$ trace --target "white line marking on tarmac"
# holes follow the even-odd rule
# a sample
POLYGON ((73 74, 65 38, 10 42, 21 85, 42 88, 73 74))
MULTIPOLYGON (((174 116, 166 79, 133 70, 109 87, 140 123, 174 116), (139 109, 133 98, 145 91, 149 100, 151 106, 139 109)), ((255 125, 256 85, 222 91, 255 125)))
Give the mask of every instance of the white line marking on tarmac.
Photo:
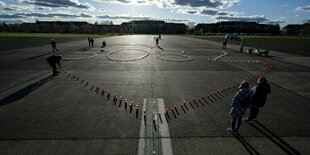
MULTIPOLYGON (((170 134, 169 130, 168 123, 162 123, 164 124, 160 124, 159 129, 160 135, 161 137, 165 137, 166 138, 161 138, 162 148, 163 155, 173 155, 173 152, 171 143, 170 134)), ((164 100, 161 98, 156 99, 158 100, 158 112, 159 112, 163 114, 165 111, 165 109, 164 100)))
MULTIPOLYGON (((145 117, 141 116, 141 122, 140 129, 139 140, 138 151, 138 155, 143 155, 145 154, 144 150, 146 142, 145 143, 146 138, 145 140, 146 135, 145 137, 144 126, 144 118, 145 117)), ((148 99, 144 98, 143 108, 141 109, 145 109, 146 108, 146 104, 147 100, 148 99)))

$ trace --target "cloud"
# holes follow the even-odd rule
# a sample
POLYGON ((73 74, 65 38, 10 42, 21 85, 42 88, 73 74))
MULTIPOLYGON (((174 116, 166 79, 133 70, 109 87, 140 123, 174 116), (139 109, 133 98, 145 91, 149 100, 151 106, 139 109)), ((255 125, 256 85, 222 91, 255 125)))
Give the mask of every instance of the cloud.
POLYGON ((216 8, 222 5, 223 5, 223 3, 219 1, 205 0, 175 0, 173 4, 181 6, 197 7, 200 7, 215 8, 216 8))
POLYGON ((65 13, 47 13, 49 14, 45 13, 17 13, 15 14, 0 14, 0 19, 5 19, 22 18, 33 17, 50 18, 56 17, 67 18, 90 18, 93 16, 83 13, 82 13, 78 15, 71 14, 65 13))
POLYGON ((155 5, 161 8, 180 8, 184 7, 201 8, 219 8, 223 9, 224 8, 228 8, 232 6, 237 5, 239 2, 239 0, 92 0, 97 2, 101 2, 116 3, 121 4, 146 5, 155 5))
POLYGON ((102 19, 118 20, 160 20, 172 22, 186 22, 191 20, 185 19, 173 19, 175 18, 169 19, 163 19, 155 18, 144 16, 137 16, 121 15, 115 16, 107 15, 103 15, 101 16, 97 16, 97 18, 102 19))
POLYGON ((4 8, 3 9, 3 10, 8 11, 13 11, 28 10, 33 10, 34 8, 34 6, 30 5, 31 6, 27 6, 13 5, 9 5, 4 8))
POLYGON ((95 10, 95 9, 91 4, 87 3, 81 3, 77 0, 17 0, 20 2, 35 5, 46 7, 51 7, 55 8, 60 7, 64 7, 66 8, 71 7, 81 9, 95 10))
POLYGON ((296 11, 306 11, 310 12, 310 5, 306 5, 308 6, 298 7, 294 10, 296 11))
POLYGON ((151 19, 150 17, 142 16, 137 16, 121 15, 115 16, 107 15, 103 15, 101 16, 97 16, 97 18, 108 19, 119 19, 134 20, 151 20, 151 19))
POLYGON ((99 8, 98 11, 101 12, 109 12, 107 10, 103 8, 99 8))
POLYGON ((6 4, 4 2, 0 1, 0 8, 2 6, 6 6, 6 4))
POLYGON ((40 11, 47 10, 51 10, 51 8, 49 7, 36 7, 36 10, 42 10, 40 11))
POLYGON ((280 19, 270 20, 265 17, 266 16, 260 15, 254 15, 252 16, 219 16, 215 17, 216 20, 225 21, 239 21, 256 22, 261 22, 271 24, 282 23, 287 22, 281 17, 280 19))
POLYGON ((20 24, 24 22, 25 21, 18 19, 20 20, 6 20, 0 21, 0 23, 13 24, 20 24))
POLYGON ((236 12, 223 11, 219 11, 215 9, 200 9, 196 10, 190 9, 179 9, 175 10, 172 10, 172 12, 179 13, 195 15, 210 16, 231 16, 239 14, 236 12))

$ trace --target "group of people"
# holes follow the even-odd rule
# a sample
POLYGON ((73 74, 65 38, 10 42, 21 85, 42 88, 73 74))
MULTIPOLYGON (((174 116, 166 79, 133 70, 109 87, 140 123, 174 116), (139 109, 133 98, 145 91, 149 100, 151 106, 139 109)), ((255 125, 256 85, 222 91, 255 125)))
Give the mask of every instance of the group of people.
POLYGON ((240 87, 239 85, 239 90, 236 94, 232 100, 231 108, 230 113, 232 116, 232 120, 231 127, 226 129, 231 133, 233 134, 237 134, 240 127, 241 126, 242 118, 245 114, 247 108, 250 108, 250 112, 249 117, 243 120, 247 122, 248 123, 252 124, 254 120, 255 122, 260 108, 264 106, 266 102, 267 98, 267 96, 270 92, 270 86, 267 82, 267 79, 264 77, 260 77, 258 80, 256 85, 251 89, 249 87, 249 83, 245 81, 241 82, 240 87))
MULTIPOLYGON (((240 53, 244 52, 243 51, 244 46, 245 48, 246 43, 243 39, 240 44, 240 53)), ((226 49, 226 45, 227 45, 228 38, 225 38, 223 42, 223 47, 221 48, 226 49)))

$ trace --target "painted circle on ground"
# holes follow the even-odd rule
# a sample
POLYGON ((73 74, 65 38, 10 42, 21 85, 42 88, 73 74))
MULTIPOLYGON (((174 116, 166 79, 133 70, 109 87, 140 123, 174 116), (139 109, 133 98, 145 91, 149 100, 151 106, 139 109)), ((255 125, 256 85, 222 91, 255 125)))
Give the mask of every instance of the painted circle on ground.
POLYGON ((185 52, 181 50, 175 49, 169 49, 165 50, 158 50, 157 53, 160 54, 185 54, 185 52))
POLYGON ((119 49, 111 51, 108 52, 106 56, 108 60, 113 61, 120 62, 137 61, 146 58, 150 53, 146 50, 141 49, 137 48, 128 48, 124 49, 119 49))
POLYGON ((191 61, 192 59, 191 57, 183 54, 161 54, 157 56, 158 59, 166 61, 171 61, 180 62, 184 62, 191 61))

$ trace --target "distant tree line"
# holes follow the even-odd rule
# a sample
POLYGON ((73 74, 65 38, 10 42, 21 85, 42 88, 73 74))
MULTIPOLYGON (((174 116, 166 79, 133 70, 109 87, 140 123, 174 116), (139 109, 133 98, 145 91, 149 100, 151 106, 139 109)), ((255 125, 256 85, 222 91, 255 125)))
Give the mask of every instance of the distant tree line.
POLYGON ((197 24, 196 26, 194 22, 190 22, 186 25, 183 23, 167 23, 163 21, 151 21, 147 20, 145 21, 135 21, 125 22, 120 25, 114 25, 112 21, 108 21, 96 22, 92 24, 85 22, 81 22, 45 21, 37 21, 34 23, 10 24, 0 23, 0 32, 14 32, 37 33, 70 33, 93 34, 116 33, 135 33, 158 34, 189 34, 202 35, 232 33, 255 35, 310 35, 310 21, 307 21, 307 23, 300 25, 288 25, 283 28, 281 33, 280 25, 276 24, 260 24, 257 22, 250 22, 224 21, 216 23, 204 24, 197 24))
POLYGON ((238 33, 263 35, 279 35, 281 32, 279 24, 271 25, 273 24, 260 24, 256 22, 242 22, 228 21, 224 21, 222 22, 207 24, 198 24, 195 28, 193 32, 195 34, 208 34, 227 33, 238 33))
POLYGON ((9 24, 1 23, 0 26, 0 32, 15 32, 36 33, 78 33, 85 34, 83 33, 92 34, 113 33, 118 33, 120 28, 120 25, 113 25, 113 21, 103 21, 99 25, 97 21, 95 24, 91 24, 86 22, 73 22, 51 21, 38 21, 35 23, 31 23, 13 24, 9 24))

